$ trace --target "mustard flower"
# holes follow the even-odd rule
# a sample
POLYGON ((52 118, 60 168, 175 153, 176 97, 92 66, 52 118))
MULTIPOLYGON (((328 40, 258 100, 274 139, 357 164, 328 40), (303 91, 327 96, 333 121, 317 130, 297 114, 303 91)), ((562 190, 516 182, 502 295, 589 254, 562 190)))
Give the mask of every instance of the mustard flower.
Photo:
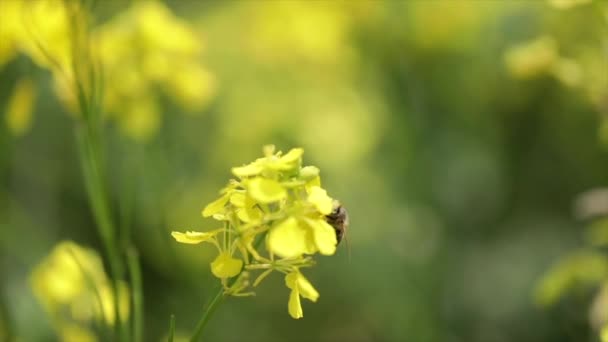
POLYGON ((302 273, 301 269, 313 266, 314 262, 312 256, 316 254, 331 255, 335 253, 338 242, 334 228, 326 222, 326 216, 332 212, 335 202, 322 187, 318 167, 302 165, 303 148, 294 148, 284 155, 271 146, 264 146, 264 156, 248 164, 232 168, 233 179, 220 191, 220 196, 205 207, 202 212, 202 217, 210 217, 222 224, 222 228, 206 232, 171 232, 177 242, 188 244, 210 243, 216 247, 218 254, 210 266, 212 274, 221 280, 226 294, 237 296, 254 295, 253 289, 274 271, 284 274, 286 286, 291 290, 288 302, 288 312, 295 319, 303 317, 300 296, 315 302, 320 295, 302 273), (252 272, 260 272, 252 284, 248 279, 252 272), (228 282, 235 277, 235 281, 228 282))

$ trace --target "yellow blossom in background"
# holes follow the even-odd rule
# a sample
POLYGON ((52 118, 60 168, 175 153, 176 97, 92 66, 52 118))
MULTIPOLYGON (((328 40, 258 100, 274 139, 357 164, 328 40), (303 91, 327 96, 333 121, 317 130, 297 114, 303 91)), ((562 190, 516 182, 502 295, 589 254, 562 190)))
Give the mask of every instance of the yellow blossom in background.
POLYGON ((137 1, 128 9, 97 28, 94 33, 93 40, 103 66, 104 76, 104 107, 112 119, 116 120, 125 134, 140 141, 145 141, 155 134, 160 126, 162 109, 158 100, 159 91, 163 91, 184 109, 190 112, 201 112, 209 102, 214 93, 215 81, 211 73, 199 63, 203 47, 202 40, 186 22, 176 17, 161 1, 137 1))
MULTIPOLYGON (((97 341, 90 329, 92 322, 101 322, 107 325, 113 325, 116 321, 114 304, 115 300, 112 286, 104 271, 100 257, 94 251, 80 246, 70 241, 59 243, 52 251, 34 270, 31 276, 31 284, 35 294, 51 318, 55 328, 64 341, 97 341)), ((129 314, 129 291, 126 284, 119 282, 120 310, 121 319, 126 321, 129 314)))
POLYGON ((53 71, 58 67, 69 69, 71 62, 73 38, 70 19, 80 22, 84 21, 83 12, 79 10, 77 1, 49 0, 28 1, 23 0, 0 1, 0 7, 3 23, 0 27, 0 37, 2 41, 0 49, 0 66, 17 53, 22 53, 28 56, 39 66, 53 71))
POLYGON ((583 77, 583 71, 581 65, 574 60, 560 56, 557 43, 554 38, 547 36, 543 36, 514 47, 507 51, 505 55, 505 60, 507 68, 514 77, 522 79, 537 77, 544 74, 552 75, 563 84, 569 87, 575 87, 581 84, 583 77))
MULTIPOLYGON (((101 25, 93 28, 90 39, 84 32, 90 20, 77 1, 51 0, 13 0, 0 2, 2 21, 0 28, 0 66, 19 54, 27 55, 39 67, 51 71, 56 92, 59 98, 72 113, 78 113, 74 67, 80 68, 78 54, 92 49, 92 60, 100 63, 103 89, 103 110, 111 120, 116 121, 125 134, 138 141, 146 141, 157 132, 161 124, 162 107, 158 99, 161 92, 167 95, 187 112, 198 113, 206 108, 215 91, 215 77, 201 64, 202 44, 201 37, 184 21, 178 18, 160 1, 136 1, 132 6, 101 25)), ((79 80, 83 84, 90 80, 79 80)))
POLYGON ((600 253, 592 251, 580 251, 580 252, 569 255, 552 267, 542 278, 535 292, 535 299, 538 305, 549 306, 555 304, 563 295, 574 288, 597 285, 608 277, 608 259, 600 253))
POLYGON ((346 37, 352 26, 352 19, 341 4, 329 2, 269 2, 253 3, 251 7, 251 30, 249 43, 256 57, 267 61, 283 63, 300 62, 332 65, 344 62, 345 55, 349 54, 349 47, 346 43, 346 37))
POLYGON ((93 342, 98 341, 97 337, 94 335, 90 329, 83 328, 82 326, 75 324, 64 324, 59 330, 59 335, 61 336, 62 342, 93 342))
MULTIPOLYGON (((73 48, 82 37, 73 35, 73 25, 85 25, 86 16, 76 1, 50 0, 29 1, 23 0, 0 1, 0 12, 2 16, 2 23, 0 27, 0 67, 19 54, 27 56, 39 67, 50 71, 54 76, 54 82, 57 84, 73 82, 73 48)), ((31 125, 36 89, 36 85, 26 76, 17 82, 14 93, 6 113, 6 118, 9 129, 14 135, 23 135, 28 131, 31 125)))
POLYGON ((544 36, 509 49, 505 55, 505 59, 508 70, 517 78, 530 78, 550 71, 559 58, 557 50, 557 43, 553 38, 544 36))
POLYGON ((314 262, 311 256, 317 253, 324 255, 334 255, 338 243, 335 229, 326 222, 326 216, 332 212, 335 202, 321 186, 319 169, 313 166, 303 166, 302 158, 304 150, 296 147, 285 154, 277 152, 272 145, 263 147, 264 156, 248 164, 231 168, 236 179, 231 179, 220 193, 220 197, 207 205, 202 212, 203 217, 212 217, 225 227, 207 232, 172 232, 176 242, 187 244, 210 243, 218 249, 218 255, 210 265, 212 274, 221 280, 226 293, 237 296, 248 295, 254 292, 243 292, 251 285, 248 279, 250 271, 262 271, 253 284, 254 288, 274 270, 286 275, 286 285, 291 291, 288 303, 288 311, 293 318, 302 318, 300 296, 316 302, 319 294, 302 274, 299 269, 312 266, 314 262), (259 242, 265 242, 265 248, 260 248, 259 242))
POLYGON ((557 9, 564 9, 562 10, 573 8, 581 5, 588 4, 592 2, 592 0, 548 0, 548 3, 553 7, 557 9))
POLYGON ((29 130, 32 120, 32 113, 36 95, 33 82, 30 79, 24 78, 18 82, 8 103, 5 115, 7 126, 12 134, 19 137, 29 130))

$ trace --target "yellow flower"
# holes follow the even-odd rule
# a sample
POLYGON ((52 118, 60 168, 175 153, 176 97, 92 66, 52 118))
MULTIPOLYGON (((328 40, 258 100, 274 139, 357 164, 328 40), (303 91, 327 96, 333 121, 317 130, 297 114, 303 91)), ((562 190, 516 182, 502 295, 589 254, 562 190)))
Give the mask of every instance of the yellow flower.
POLYGON ((6 113, 6 121, 10 132, 16 136, 20 136, 29 130, 32 120, 32 113, 36 94, 33 82, 30 79, 26 78, 19 81, 9 101, 6 113))
POLYGON ((315 302, 317 301, 319 294, 309 281, 297 270, 290 273, 285 277, 286 286, 291 290, 288 303, 288 311, 292 318, 298 319, 303 317, 303 312, 301 307, 300 296, 315 302))
POLYGON ((591 3, 593 1, 591 0, 550 0, 548 1, 550 5, 557 9, 561 9, 563 10, 568 9, 585 4, 591 3))
POLYGON ((93 34, 94 45, 104 69, 105 78, 113 80, 105 85, 104 108, 114 120, 118 121, 125 134, 139 141, 146 141, 154 136, 160 126, 161 109, 156 100, 159 91, 163 91, 187 111, 196 112, 205 108, 215 91, 215 80, 212 74, 201 65, 202 42, 192 27, 172 14, 170 10, 160 1, 137 1, 127 11, 112 19, 96 29, 93 34))
POLYGON ((535 292, 535 297, 536 301, 539 305, 548 306, 554 304, 568 291, 576 287, 594 285, 598 284, 608 276, 608 260, 600 253, 593 251, 583 251, 572 254, 566 257, 551 268, 542 278, 535 292))
POLYGON ((559 58, 557 50, 557 45, 554 39, 550 37, 541 37, 531 41, 520 45, 510 49, 505 56, 505 61, 509 70, 515 77, 522 78, 528 78, 540 75, 540 74, 550 72, 559 58))
POLYGON ((303 149, 295 148, 284 154, 276 151, 273 145, 263 147, 264 157, 243 166, 232 168, 232 172, 238 179, 229 181, 227 186, 220 191, 221 196, 206 206, 202 212, 204 217, 210 217, 222 222, 224 228, 209 232, 172 232, 173 236, 178 242, 192 244, 208 241, 215 245, 220 254, 211 263, 211 272, 222 281, 225 295, 246 296, 254 293, 245 291, 249 286, 257 287, 273 270, 287 275, 286 280, 287 286, 292 290, 289 301, 289 312, 294 319, 302 317, 300 296, 316 301, 318 293, 300 272, 300 268, 314 266, 313 254, 333 255, 337 246, 337 236, 334 228, 326 222, 326 215, 331 213, 334 201, 321 186, 319 168, 312 166, 302 166, 303 149), (248 281, 249 273, 257 270, 262 272, 252 284, 248 281), (261 242, 266 242, 266 249, 258 248, 261 242), (231 282, 226 279, 236 277, 231 282))

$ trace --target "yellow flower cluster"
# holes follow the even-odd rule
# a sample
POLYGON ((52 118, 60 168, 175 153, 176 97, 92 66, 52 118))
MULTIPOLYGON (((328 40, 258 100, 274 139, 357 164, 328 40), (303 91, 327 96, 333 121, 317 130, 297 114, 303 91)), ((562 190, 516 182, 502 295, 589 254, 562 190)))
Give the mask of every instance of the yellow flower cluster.
POLYGON ((208 242, 216 246, 219 255, 211 263, 211 272, 224 283, 225 294, 240 296, 254 294, 249 289, 250 285, 256 286, 274 270, 285 275, 286 286, 291 290, 288 303, 288 312, 294 318, 301 318, 303 314, 300 302, 300 296, 315 302, 320 295, 301 272, 301 268, 313 266, 314 262, 311 256, 316 253, 331 255, 335 253, 337 242, 336 231, 326 221, 326 216, 333 211, 334 201, 320 185, 319 169, 313 166, 302 166, 303 149, 295 148, 284 154, 275 151, 273 146, 266 146, 264 150, 265 156, 249 164, 233 168, 232 173, 238 179, 231 179, 219 198, 205 207, 202 213, 203 217, 211 217, 220 222, 223 227, 207 232, 173 232, 172 236, 179 242, 189 244, 208 242), (261 272, 252 285, 248 279, 251 271, 261 272), (257 245, 259 241, 266 241, 264 250, 257 245), (231 282, 227 279, 239 276, 231 282))
MULTIPOLYGON (((0 1, 0 11, 2 18, 0 29, 0 67, 20 53, 30 57, 39 67, 51 71, 58 96, 70 110, 75 111, 76 105, 75 76, 79 61, 78 54, 90 50, 93 60, 100 64, 102 76, 99 86, 103 86, 103 111, 116 121, 126 135, 140 141, 145 141, 157 133, 161 120, 161 107, 158 101, 159 91, 165 93, 186 111, 197 112, 205 108, 214 94, 215 82, 211 73, 201 65, 202 42, 200 38, 187 23, 174 16, 161 1, 137 1, 128 9, 102 25, 93 29, 89 37, 84 33, 89 17, 77 0, 0 1)), ((32 105, 24 102, 33 102, 34 88, 18 86, 11 101, 19 110, 7 110, 8 126, 15 135, 23 134, 30 126, 32 105), (24 88, 29 91, 26 96, 24 88)))
MULTIPOLYGON (((100 257, 92 250, 82 247, 71 241, 65 241, 57 245, 50 254, 36 267, 31 276, 31 283, 34 293, 50 316, 59 335, 63 341, 97 341, 92 329, 95 322, 104 325, 112 325, 116 322, 114 292, 109 279, 104 272, 100 257)), ((120 303, 119 307, 121 320, 126 320, 129 314, 129 292, 126 284, 120 283, 118 287, 120 303)))

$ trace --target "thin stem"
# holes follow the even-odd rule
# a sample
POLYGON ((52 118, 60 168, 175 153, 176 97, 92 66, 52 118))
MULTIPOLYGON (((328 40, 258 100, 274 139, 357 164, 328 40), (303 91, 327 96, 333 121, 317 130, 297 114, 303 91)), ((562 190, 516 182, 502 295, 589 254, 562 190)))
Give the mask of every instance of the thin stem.
MULTIPOLYGON (((219 306, 225 297, 223 285, 218 285, 215 290, 215 294, 208 303, 204 312, 195 329, 195 332, 189 342, 195 342, 199 341, 205 326, 213 314, 219 306)), ((236 277, 232 279, 239 278, 236 277)), ((228 285, 231 286, 231 284, 228 285)))
POLYGON ((79 127, 77 134, 79 149, 85 184, 93 213, 109 262, 110 270, 112 277, 112 284, 114 295, 114 308, 116 320, 115 325, 117 337, 121 340, 125 340, 126 334, 122 326, 123 321, 120 314, 120 295, 118 285, 123 273, 123 268, 118 247, 116 243, 116 234, 109 207, 109 199, 104 189, 99 154, 100 144, 94 142, 91 134, 91 124, 86 127, 79 127))
POLYGON ((173 342, 174 338, 175 328, 175 316, 173 313, 170 318, 169 334, 168 338, 168 342, 173 342))
POLYGON ((0 334, 0 338, 6 338, 7 342, 15 338, 14 334, 14 323, 8 307, 8 304, 5 298, 3 293, 0 293, 0 320, 2 320, 0 323, 4 329, 4 333, 0 334))
POLYGON ((133 306, 132 337, 134 342, 139 342, 143 341, 143 291, 141 275, 141 270, 138 253, 132 246, 127 253, 127 259, 132 289, 132 308, 133 306))
MULTIPOLYGON (((226 296, 224 290, 224 286, 218 285, 214 291, 215 295, 210 299, 206 306, 205 310, 202 315, 200 319, 190 340, 190 342, 197 342, 199 341, 205 327, 211 317, 216 310, 223 301, 226 296)), ((232 287, 235 283, 241 276, 243 271, 236 276, 228 280, 226 287, 228 288, 232 287)), ((254 243, 256 249, 265 238, 261 235, 254 243)))

